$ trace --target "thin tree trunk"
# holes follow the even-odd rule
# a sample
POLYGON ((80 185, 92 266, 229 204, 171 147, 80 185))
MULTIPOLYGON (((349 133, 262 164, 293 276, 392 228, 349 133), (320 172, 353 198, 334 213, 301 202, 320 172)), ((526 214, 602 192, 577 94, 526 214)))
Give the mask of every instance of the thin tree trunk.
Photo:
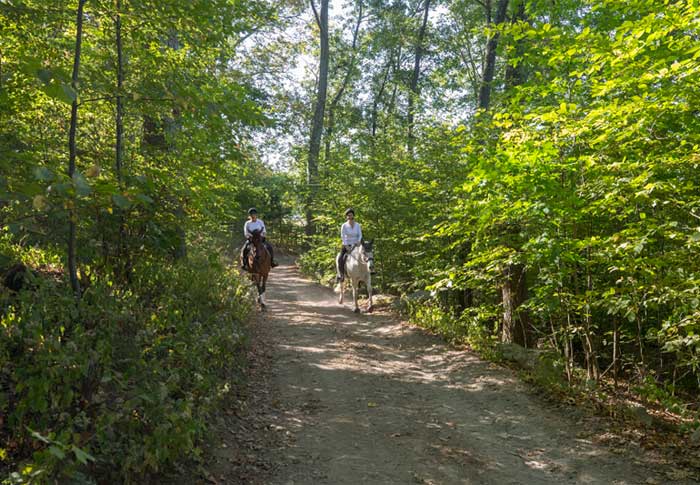
POLYGON ((122 95, 123 83, 123 59, 121 29, 121 8, 122 4, 121 0, 116 0, 116 7, 117 10, 115 22, 117 57, 117 85, 116 108, 116 129, 115 166, 117 181, 121 189, 122 181, 123 140, 123 99, 122 95))
POLYGON ((327 92, 327 84, 329 56, 328 14, 329 0, 321 0, 320 17, 313 0, 310 1, 319 28, 320 39, 319 78, 309 148, 307 168, 307 179, 308 193, 306 203, 306 235, 313 235, 315 231, 312 206, 315 202, 318 184, 318 164, 321 145, 320 146, 327 92))
MULTIPOLYGON (((124 69, 121 16, 122 4, 122 0, 116 0, 116 8, 115 31, 117 54, 117 81, 116 114, 115 170, 119 189, 123 192, 123 141, 124 137, 123 120, 123 91, 124 69)), ((129 256, 126 246, 126 227, 124 214, 119 208, 119 230, 116 268, 117 278, 125 278, 127 282, 131 280, 129 256)))
POLYGON ((380 88, 373 100, 373 107, 371 119, 372 121, 371 132, 373 138, 376 134, 377 124, 377 114, 379 102, 384 91, 386 86, 393 61, 393 55, 390 55, 382 81, 380 88))
MULTIPOLYGON (((591 306, 589 302, 586 307, 585 323, 586 333, 586 354, 588 378, 593 380, 598 381, 600 377, 600 371, 598 363, 598 356, 597 347, 594 343, 595 333, 593 326, 591 312, 591 306)), ((591 295, 593 291, 593 279, 590 267, 590 248, 585 252, 587 253, 586 272, 587 274, 586 287, 588 295, 591 295)))
POLYGON ((329 106, 328 113, 328 125, 326 130, 325 145, 325 159, 328 163, 330 159, 330 150, 331 140, 334 128, 335 114, 335 110, 346 89, 354 69, 356 54, 358 35, 363 16, 363 0, 358 0, 358 17, 353 34, 352 49, 352 55, 345 75, 342 83, 338 91, 333 98, 329 106))
POLYGON ((618 323, 615 318, 613 321, 613 354, 612 359, 614 383, 616 389, 618 385, 619 359, 619 336, 618 323))
MULTIPOLYGON (((72 180, 76 170, 76 136, 78 117, 78 86, 82 38, 83 16, 83 9, 86 0, 79 0, 76 23, 76 38, 71 85, 76 97, 73 101, 71 111, 71 117, 69 135, 69 158, 68 175, 72 180)), ((77 273, 77 202, 74 196, 69 212, 68 258, 68 268, 70 283, 75 296, 79 299, 81 296, 80 284, 77 273)))
POLYGON ((401 56, 402 54, 402 48, 400 44, 397 51, 396 61, 393 66, 393 87, 392 92, 387 108, 387 113, 393 114, 396 102, 397 91, 399 82, 402 62, 401 56))
MULTIPOLYGON (((526 81, 525 74, 524 64, 522 60, 524 51, 523 40, 520 40, 515 46, 515 53, 514 57, 519 61, 514 65, 509 62, 506 67, 505 75, 506 87, 512 87, 522 85, 526 81)), ((518 22, 527 20, 527 16, 525 8, 525 0, 521 0, 517 2, 516 11, 512 19, 512 23, 514 24, 518 22)))
MULTIPOLYGON (((490 34, 486 47, 486 53, 482 78, 478 101, 478 107, 483 110, 488 110, 490 106, 492 87, 495 71, 496 55, 499 37, 499 32, 496 30, 490 34)), ((490 13, 488 11, 489 27, 496 29, 505 21, 508 4, 508 0, 499 0, 495 18, 492 25, 490 21, 490 13)))
MULTIPOLYGON (((508 265, 503 271, 504 280, 501 290, 502 303, 504 307, 501 339, 505 342, 516 343, 526 347, 535 344, 531 335, 531 326, 528 313, 520 308, 527 298, 527 268, 522 264, 514 263, 508 265)), ((499 36, 498 31, 491 33, 487 42, 484 68, 478 101, 478 108, 487 111, 490 107, 493 78, 495 73, 496 53, 498 45, 499 36)), ((494 20, 491 24, 490 2, 488 3, 487 18, 490 27, 496 29, 505 21, 508 4, 508 0, 499 0, 494 20)), ((506 230, 514 236, 520 232, 517 223, 506 230)), ((517 78, 513 77, 507 81, 514 85, 524 81, 523 77, 517 78)), ((507 71, 506 76, 513 76, 521 71, 507 71)), ((518 244, 513 248, 517 251, 522 251, 518 244)), ((524 7, 521 14, 525 16, 524 7)), ((522 1, 518 2, 522 5, 522 1)))
POLYGON ((414 103, 418 100, 419 94, 418 84, 420 73, 420 65, 423 53, 423 42, 427 25, 429 13, 430 0, 425 0, 423 16, 423 20, 420 28, 415 50, 414 65, 411 79, 410 90, 408 97, 408 126, 407 149, 409 155, 413 155, 414 137, 413 131, 414 127, 414 103))
POLYGON ((504 272, 505 281, 502 288, 502 295, 504 311, 501 340, 505 343, 515 343, 524 347, 531 347, 533 343, 531 335, 531 327, 529 315, 526 311, 521 308, 522 303, 527 299, 527 288, 524 282, 526 275, 526 271, 524 265, 520 264, 513 264, 508 266, 504 272))

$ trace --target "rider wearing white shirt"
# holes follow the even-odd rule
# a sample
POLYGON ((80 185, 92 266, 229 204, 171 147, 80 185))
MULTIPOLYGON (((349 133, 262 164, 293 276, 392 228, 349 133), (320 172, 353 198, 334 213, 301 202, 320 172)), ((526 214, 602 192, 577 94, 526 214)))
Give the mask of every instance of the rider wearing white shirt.
POLYGON ((246 239, 252 238, 252 232, 256 230, 260 230, 262 238, 266 236, 266 230, 265 225, 263 221, 259 219, 249 219, 244 226, 244 235, 246 239))
POLYGON ((353 209, 350 208, 345 211, 346 222, 341 225, 341 234, 342 246, 341 251, 338 257, 338 271, 337 280, 342 281, 344 280, 345 272, 345 262, 346 256, 352 249, 355 245, 361 243, 362 239, 362 233, 360 224, 354 221, 355 214, 353 209))
POLYGON ((355 222, 354 221, 352 211, 350 214, 351 218, 347 221, 341 226, 341 238, 343 246, 353 246, 358 243, 362 241, 362 233, 360 224, 355 222))
POLYGON ((279 265, 274 261, 274 254, 272 245, 265 240, 266 234, 266 230, 264 222, 260 219, 257 218, 257 210, 254 208, 250 208, 248 212, 249 216, 249 220, 244 225, 244 234, 246 241, 242 249, 242 269, 248 270, 248 255, 252 238, 252 232, 258 230, 267 249, 270 254, 271 260, 271 266, 275 267, 279 265))

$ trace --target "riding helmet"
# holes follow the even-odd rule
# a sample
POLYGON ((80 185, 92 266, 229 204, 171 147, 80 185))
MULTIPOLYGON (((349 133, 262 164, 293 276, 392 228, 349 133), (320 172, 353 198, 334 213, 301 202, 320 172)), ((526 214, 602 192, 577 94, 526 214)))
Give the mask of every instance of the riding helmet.
POLYGON ((250 215, 255 214, 257 214, 257 210, 254 208, 250 208, 248 211, 249 216, 250 215))
POLYGON ((348 208, 345 212, 345 214, 346 218, 348 214, 352 213, 354 217, 355 213, 354 210, 352 208, 348 208))

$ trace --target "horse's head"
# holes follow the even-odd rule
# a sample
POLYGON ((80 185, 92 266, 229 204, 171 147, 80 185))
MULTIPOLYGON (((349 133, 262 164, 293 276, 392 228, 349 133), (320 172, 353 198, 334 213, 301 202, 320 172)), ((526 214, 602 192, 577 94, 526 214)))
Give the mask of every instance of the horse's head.
POLYGON ((361 259, 363 262, 368 264, 370 271, 374 270, 373 244, 373 240, 367 241, 363 240, 360 245, 361 251, 360 250, 361 255, 361 259))
POLYGON ((261 229, 257 229, 252 231, 251 232, 251 239, 252 243, 256 245, 260 243, 262 239, 261 233, 261 229))

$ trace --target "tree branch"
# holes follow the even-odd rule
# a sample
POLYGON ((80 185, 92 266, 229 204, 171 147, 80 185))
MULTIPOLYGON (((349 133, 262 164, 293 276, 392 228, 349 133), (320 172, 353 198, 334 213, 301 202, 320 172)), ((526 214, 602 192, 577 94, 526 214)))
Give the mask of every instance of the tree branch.
POLYGON ((312 8, 318 27, 321 29, 323 28, 321 25, 320 17, 315 5, 314 0, 310 0, 310 4, 312 8))

